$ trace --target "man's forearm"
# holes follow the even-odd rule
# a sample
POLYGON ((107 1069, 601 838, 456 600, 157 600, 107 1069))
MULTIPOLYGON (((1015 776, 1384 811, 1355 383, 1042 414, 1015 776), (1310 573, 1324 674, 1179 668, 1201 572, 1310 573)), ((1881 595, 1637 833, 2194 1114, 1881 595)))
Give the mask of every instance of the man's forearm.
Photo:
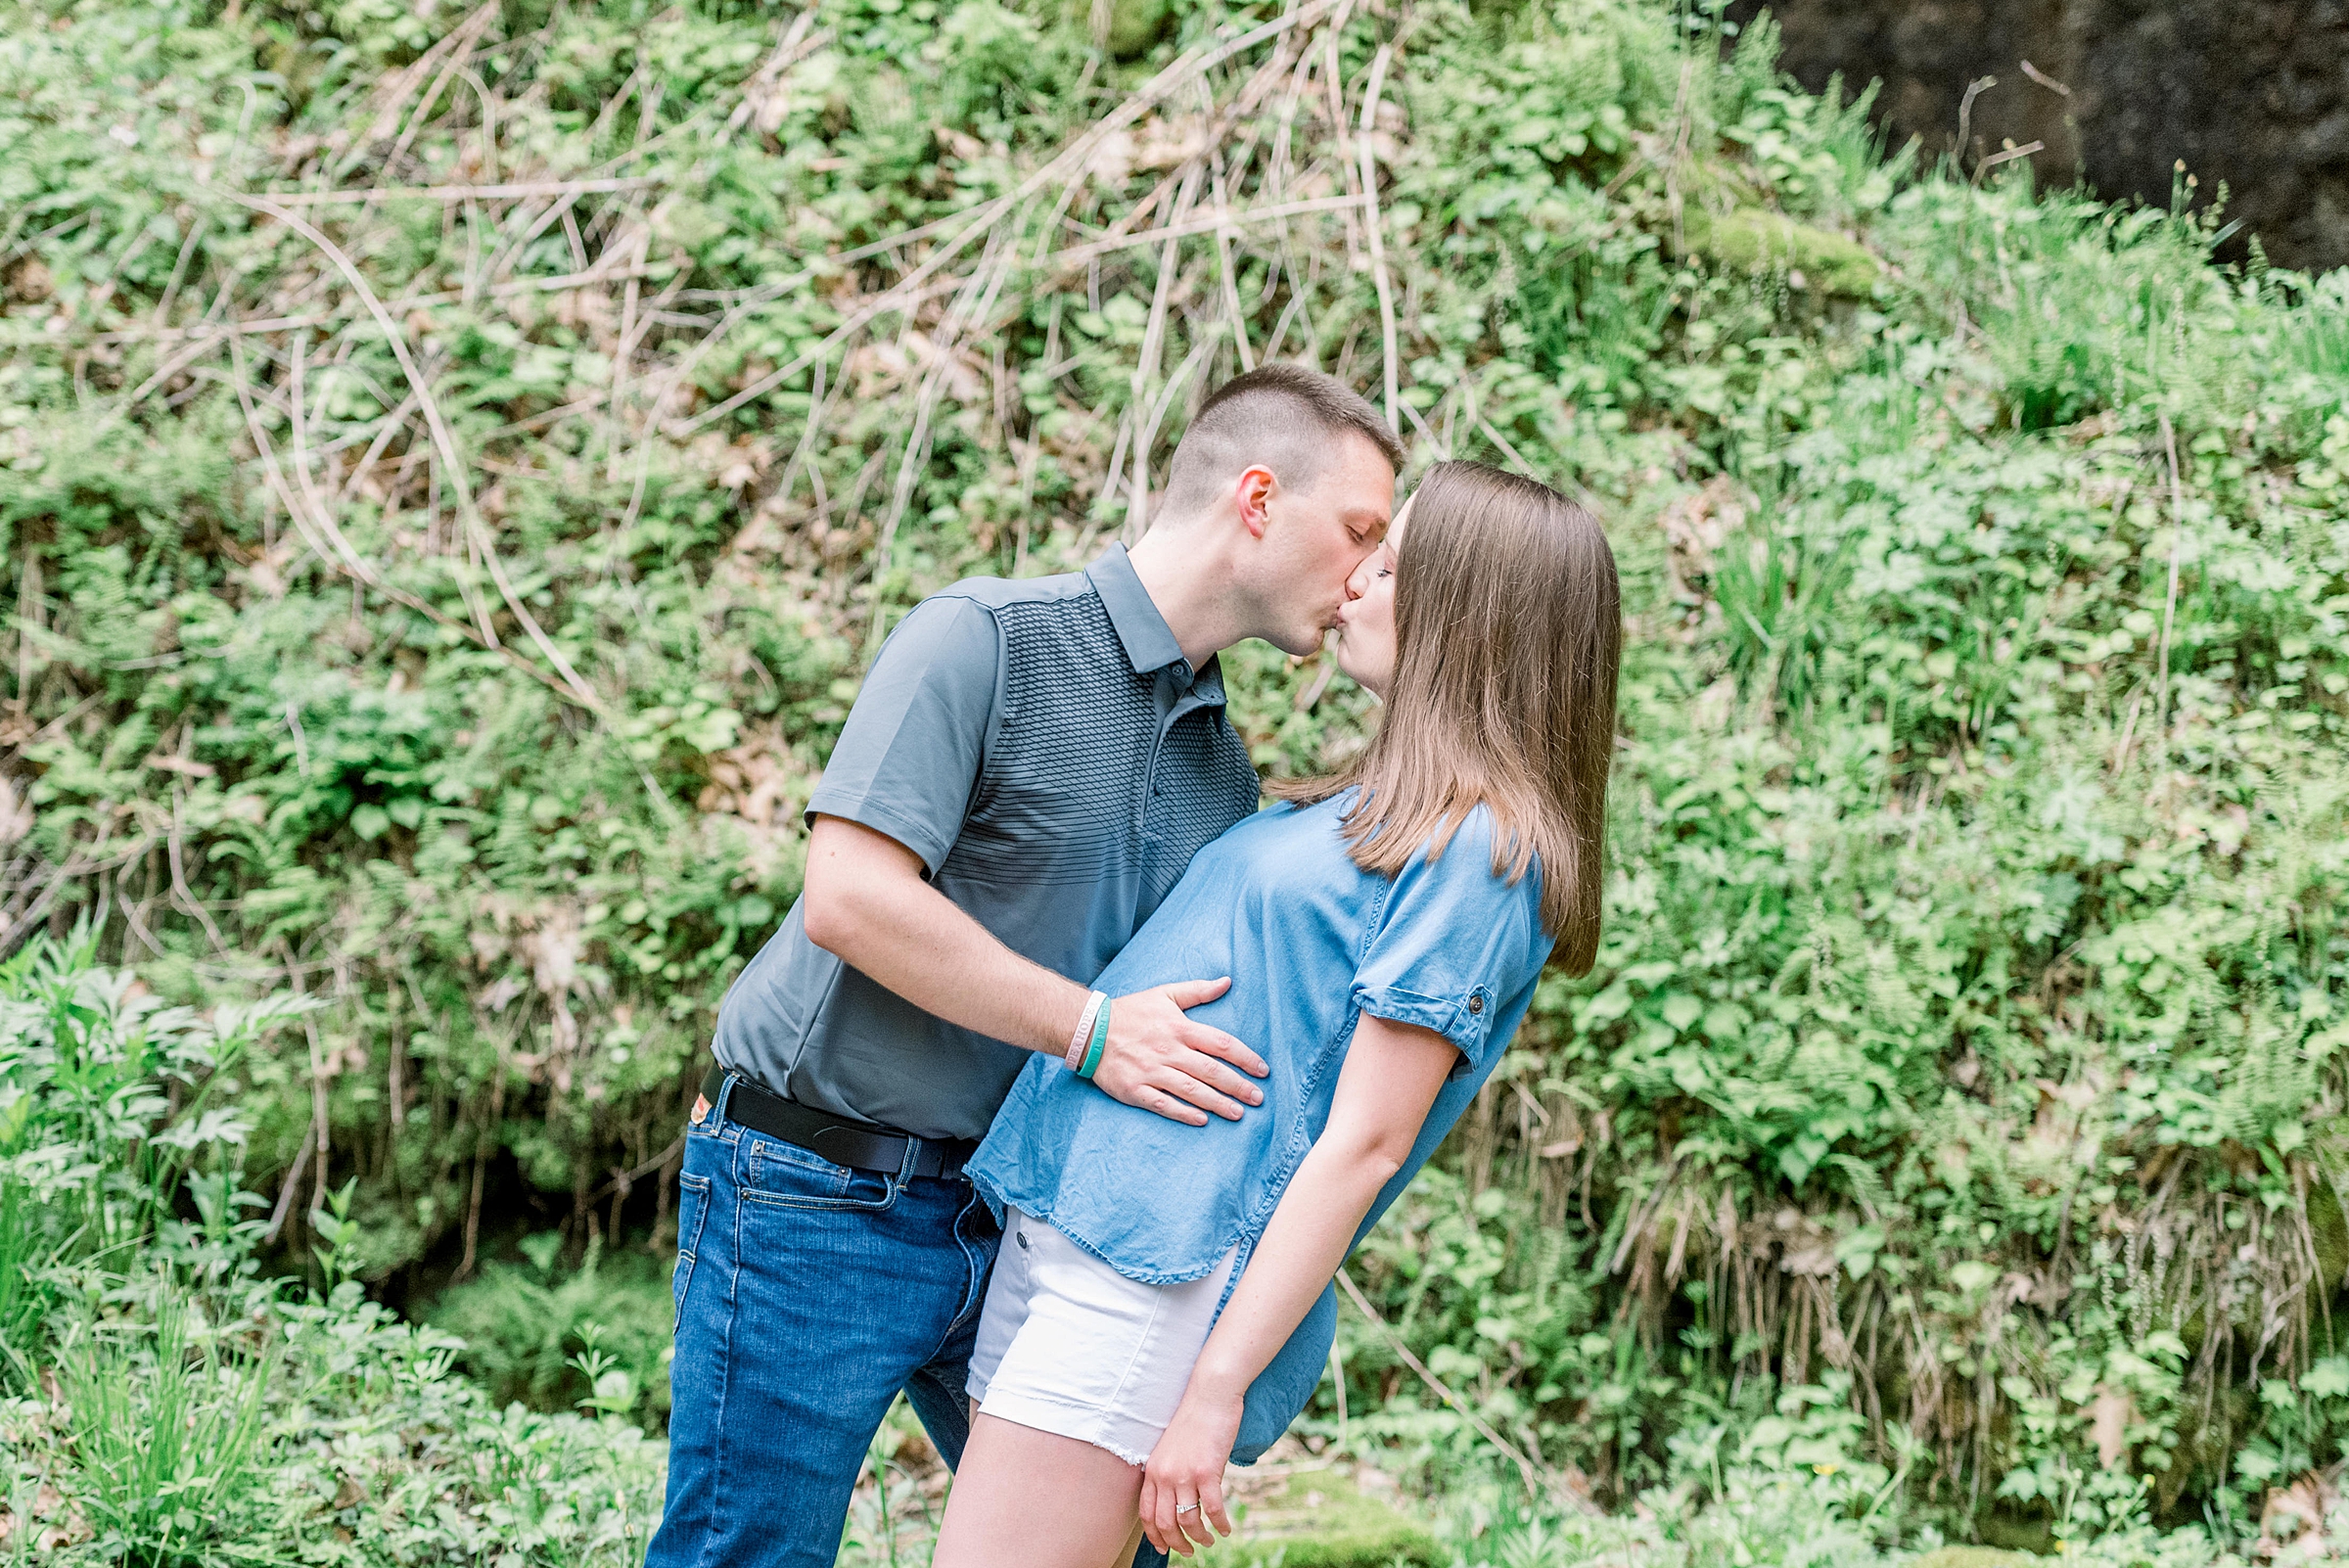
POLYGON ((809 899, 802 913, 810 939, 879 984, 939 1018, 1003 1041, 1056 1054, 1064 1048, 1082 1011, 1087 990, 1012 951, 980 923, 918 876, 919 859, 900 850, 918 872, 912 877, 876 874, 866 845, 834 846, 820 832, 810 845, 809 899))

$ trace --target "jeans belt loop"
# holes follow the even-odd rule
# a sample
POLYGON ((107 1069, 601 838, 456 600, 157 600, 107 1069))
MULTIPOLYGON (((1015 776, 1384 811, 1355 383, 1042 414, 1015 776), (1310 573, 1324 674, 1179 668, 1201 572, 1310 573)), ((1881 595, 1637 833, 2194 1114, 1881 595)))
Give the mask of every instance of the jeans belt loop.
POLYGON ((923 1139, 909 1135, 905 1139, 898 1172, 896 1177, 896 1185, 900 1188, 908 1186, 913 1177, 923 1150, 923 1139))
POLYGON ((724 1076, 716 1101, 711 1108, 709 1120, 714 1125, 723 1122, 736 1085, 741 1080, 741 1075, 728 1070, 724 1076))

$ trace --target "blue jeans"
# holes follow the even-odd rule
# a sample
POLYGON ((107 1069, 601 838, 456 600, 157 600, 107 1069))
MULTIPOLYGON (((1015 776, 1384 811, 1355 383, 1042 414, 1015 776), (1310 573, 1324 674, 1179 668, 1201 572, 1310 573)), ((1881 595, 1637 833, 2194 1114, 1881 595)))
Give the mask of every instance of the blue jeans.
MULTIPOLYGON (((872 1438, 901 1390, 949 1468, 958 1462, 969 1434, 966 1368, 1000 1230, 969 1182, 884 1175, 846 1168, 727 1120, 722 1102, 688 1132, 680 1189, 669 1462, 665 1512, 648 1553, 647 1568, 831 1568, 839 1550, 852 1490, 872 1438)), ((1166 1559, 1143 1543, 1135 1568, 1163 1568, 1166 1559)))

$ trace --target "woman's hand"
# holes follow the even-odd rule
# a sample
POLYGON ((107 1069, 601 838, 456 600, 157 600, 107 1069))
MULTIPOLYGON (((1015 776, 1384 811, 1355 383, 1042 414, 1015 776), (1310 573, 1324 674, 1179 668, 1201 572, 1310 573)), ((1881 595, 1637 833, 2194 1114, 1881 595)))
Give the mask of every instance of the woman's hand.
POLYGON ((1224 1393, 1204 1389, 1194 1379, 1173 1420, 1151 1453, 1138 1500, 1138 1515, 1151 1545, 1161 1550, 1191 1556, 1195 1545, 1212 1545, 1217 1532, 1228 1536, 1233 1530, 1222 1496, 1221 1479, 1241 1423, 1245 1389, 1224 1393))

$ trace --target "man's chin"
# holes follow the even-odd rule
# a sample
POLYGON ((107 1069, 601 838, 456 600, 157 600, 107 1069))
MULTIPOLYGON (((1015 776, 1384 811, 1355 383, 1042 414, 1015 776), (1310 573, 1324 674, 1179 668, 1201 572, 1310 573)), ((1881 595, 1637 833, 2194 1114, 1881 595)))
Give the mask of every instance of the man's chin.
POLYGON ((1315 629, 1310 632, 1292 633, 1276 639, 1269 639, 1283 652, 1295 658, 1302 658, 1321 650, 1326 633, 1321 629, 1315 629))

